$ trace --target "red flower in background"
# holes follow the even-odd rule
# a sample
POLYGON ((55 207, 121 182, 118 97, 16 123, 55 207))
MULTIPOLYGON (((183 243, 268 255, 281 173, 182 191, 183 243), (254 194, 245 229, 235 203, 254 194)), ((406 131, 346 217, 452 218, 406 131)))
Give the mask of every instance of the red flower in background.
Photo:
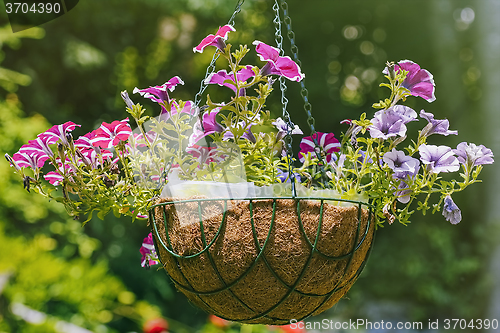
POLYGON ((168 331, 168 321, 163 318, 155 318, 147 321, 146 322, 143 327, 143 332, 146 333, 167 333, 168 331))
POLYGON ((223 319, 212 314, 210 316, 209 314, 208 320, 210 323, 219 328, 225 328, 231 325, 231 322, 227 320, 223 319))

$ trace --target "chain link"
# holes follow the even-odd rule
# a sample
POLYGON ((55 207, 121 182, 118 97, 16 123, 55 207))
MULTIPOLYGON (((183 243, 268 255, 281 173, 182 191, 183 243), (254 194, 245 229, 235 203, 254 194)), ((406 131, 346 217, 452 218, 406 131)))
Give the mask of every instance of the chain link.
MULTIPOLYGON (((194 107, 198 107, 201 101, 202 95, 208 86, 205 82, 209 75, 215 72, 215 66, 216 62, 220 56, 220 52, 216 52, 206 70, 204 79, 200 83, 200 87, 198 92, 195 96, 194 107)), ((241 6, 244 4, 245 0, 238 0, 234 11, 227 24, 234 27, 235 23, 235 16, 241 12, 241 6)))
MULTIPOLYGON (((319 165, 319 169, 321 173, 323 184, 326 184, 327 177, 324 168, 326 164, 325 155, 318 142, 318 137, 315 126, 315 120, 312 114, 312 106, 309 101, 309 94, 305 84, 305 78, 300 81, 301 92, 300 93, 304 103, 304 107, 307 117, 307 123, 311 131, 311 136, 315 145, 315 155, 321 163, 319 165)), ((289 15, 287 0, 279 0, 283 14, 283 21, 286 27, 287 32, 287 36, 290 42, 290 49, 294 60, 301 68, 302 64, 298 55, 299 52, 298 47, 295 42, 295 34, 292 28, 292 21, 289 15)))

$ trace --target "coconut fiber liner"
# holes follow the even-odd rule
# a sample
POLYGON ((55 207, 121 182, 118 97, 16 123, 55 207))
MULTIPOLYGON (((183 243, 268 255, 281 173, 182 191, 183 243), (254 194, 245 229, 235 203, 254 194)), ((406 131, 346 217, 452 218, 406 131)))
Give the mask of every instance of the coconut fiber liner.
POLYGON ((158 255, 162 264, 176 286, 192 303, 208 312, 225 319, 244 323, 289 324, 291 319, 301 320, 312 315, 316 315, 331 307, 341 299, 353 284, 363 268, 374 237, 375 224, 372 212, 362 208, 361 203, 355 206, 345 207, 329 204, 325 200, 274 199, 230 200, 213 199, 203 200, 198 197, 190 200, 170 199, 160 199, 151 213, 153 233, 158 255))

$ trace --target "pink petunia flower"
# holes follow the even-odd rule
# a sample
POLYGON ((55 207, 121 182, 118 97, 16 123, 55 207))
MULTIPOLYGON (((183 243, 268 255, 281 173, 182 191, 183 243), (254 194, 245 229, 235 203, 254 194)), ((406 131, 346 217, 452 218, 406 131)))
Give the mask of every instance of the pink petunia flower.
MULTIPOLYGON (((205 81, 205 84, 217 84, 220 86, 225 86, 231 89, 236 93, 236 84, 233 72, 227 73, 226 70, 221 70, 217 72, 210 74, 205 81)), ((246 81, 251 78, 255 76, 255 72, 253 70, 251 65, 247 65, 236 73, 236 77, 237 81, 247 83, 246 81)), ((243 96, 246 94, 245 89, 241 88, 238 96, 243 96)))
POLYGON ((184 85, 184 83, 180 77, 175 76, 161 86, 156 86, 143 89, 134 88, 133 93, 138 93, 145 98, 151 99, 153 101, 161 105, 162 107, 162 113, 167 111, 163 105, 164 104, 170 104, 170 98, 167 91, 173 92, 178 84, 184 85))
POLYGON ((211 34, 204 38, 199 45, 193 48, 193 52, 203 53, 205 47, 210 46, 216 46, 219 50, 223 51, 226 47, 225 40, 227 40, 228 33, 232 31, 237 31, 230 25, 225 25, 220 27, 215 35, 211 34))
POLYGON ((41 168, 42 168, 45 162, 49 157, 46 155, 37 154, 36 152, 31 152, 31 153, 24 151, 19 151, 12 156, 12 158, 19 167, 28 167, 34 170, 41 168))
POLYGON ((44 136, 39 136, 34 140, 28 141, 28 144, 24 145, 20 148, 19 152, 27 153, 28 155, 35 154, 40 156, 38 157, 47 157, 45 160, 54 156, 52 149, 48 146, 51 144, 52 137, 46 135, 44 136))
POLYGON ((152 233, 148 233, 150 234, 145 238, 144 239, 142 245, 140 249, 140 253, 142 254, 141 262, 141 266, 144 267, 148 267, 154 265, 159 264, 158 256, 155 249, 153 240, 152 233))
MULTIPOLYGON (((408 60, 403 60, 394 65, 394 69, 396 73, 401 69, 409 72, 402 84, 402 86, 408 89, 413 96, 418 96, 423 98, 429 102, 433 102, 436 98, 435 97, 435 84, 433 79, 433 75, 428 71, 424 69, 421 69, 419 65, 412 61, 408 60)), ((383 70, 383 74, 389 75, 389 71, 387 67, 383 70)))
POLYGON ((126 141, 132 133, 130 126, 128 123, 129 119, 127 118, 121 121, 114 121, 110 124, 103 122, 99 128, 95 130, 95 136, 91 140, 92 145, 97 147, 104 148, 110 148, 114 147, 118 145, 120 141, 126 141))
POLYGON ((195 124, 193 128, 193 133, 189 139, 189 145, 191 146, 203 138, 211 134, 223 132, 225 130, 223 126, 219 124, 216 120, 217 115, 221 108, 217 108, 203 114, 201 122, 198 120, 195 124))
POLYGON ((325 155, 326 161, 328 163, 335 159, 334 153, 340 151, 340 142, 335 138, 333 133, 327 133, 317 132, 311 136, 303 138, 300 144, 299 160, 304 163, 305 157, 308 153, 316 153, 320 156, 325 155), (315 145, 314 141, 317 137, 318 147, 315 145))
POLYGON ((256 45, 256 52, 258 53, 260 60, 268 62, 261 70, 261 75, 269 75, 271 74, 283 76, 290 80, 300 82, 305 76, 305 74, 301 73, 300 67, 290 57, 286 56, 285 57, 279 56, 279 50, 260 41, 257 40, 253 42, 253 45, 256 45))
POLYGON ((70 145, 66 136, 68 132, 73 131, 77 126, 80 127, 81 125, 76 124, 70 121, 60 125, 55 125, 48 130, 38 135, 38 137, 47 137, 47 142, 50 144, 56 143, 59 139, 66 146, 70 145))

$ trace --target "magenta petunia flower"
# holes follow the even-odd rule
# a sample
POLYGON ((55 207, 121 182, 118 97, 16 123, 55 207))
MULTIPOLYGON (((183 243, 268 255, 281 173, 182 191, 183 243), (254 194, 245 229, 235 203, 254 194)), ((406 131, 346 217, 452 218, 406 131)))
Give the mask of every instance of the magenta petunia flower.
POLYGON ((451 134, 458 135, 458 131, 453 131, 449 130, 449 122, 447 119, 439 120, 435 120, 433 114, 431 113, 424 112, 424 110, 420 110, 420 116, 428 121, 428 124, 424 128, 420 134, 427 137, 433 134, 439 134, 447 136, 451 134))
POLYGON ((457 158, 454 154, 451 148, 446 146, 439 146, 422 144, 419 148, 421 158, 420 159, 424 165, 426 164, 430 172, 434 173, 447 172, 454 172, 459 170, 459 162, 457 158))
POLYGON ((66 146, 70 146, 66 136, 68 132, 73 131, 77 126, 80 127, 81 125, 76 124, 70 121, 60 125, 55 125, 48 130, 38 135, 38 137, 47 137, 47 141, 50 145, 60 140, 66 146))
POLYGON ((455 204, 450 195, 447 195, 444 200, 444 203, 442 215, 444 216, 446 220, 453 224, 458 224, 461 220, 462 219, 461 212, 458 206, 455 204))
POLYGON ((194 102, 190 101, 188 101, 184 102, 182 109, 181 109, 179 104, 175 101, 172 101, 171 107, 171 111, 167 111, 164 107, 162 107, 162 111, 160 116, 160 120, 163 121, 167 121, 173 115, 179 114, 178 113, 180 109, 180 113, 186 113, 191 115, 192 116, 197 116, 199 112, 199 108, 194 105, 194 102))
POLYGON ((49 181, 49 183, 55 186, 57 186, 63 182, 64 178, 64 176, 63 176, 57 172, 51 171, 52 172, 48 172, 46 175, 42 176, 46 179, 45 180, 49 181))
POLYGON ((93 145, 92 144, 91 139, 95 137, 95 134, 96 130, 94 130, 84 135, 79 137, 78 139, 74 141, 74 145, 76 148, 83 149, 93 149, 93 145))
POLYGON ((401 115, 392 109, 391 108, 386 110, 377 112, 371 122, 373 124, 368 127, 372 138, 380 138, 386 140, 391 137, 401 136, 401 137, 405 136, 407 128, 406 129, 405 123, 401 115))
POLYGON ((472 143, 461 142, 453 151, 458 157, 460 163, 467 166, 469 170, 474 166, 487 164, 491 164, 494 162, 493 155, 492 151, 483 145, 478 146, 472 143))
POLYGON ((33 152, 29 153, 28 151, 21 151, 21 150, 12 156, 12 158, 19 167, 28 167, 34 170, 42 168, 45 162, 45 161, 50 158, 46 155, 33 152))
POLYGON ((205 47, 210 46, 216 46, 219 50, 224 51, 225 47, 226 47, 225 40, 227 40, 228 33, 232 31, 237 31, 230 25, 225 25, 220 27, 215 35, 211 34, 204 38, 199 45, 193 48, 193 52, 203 53, 205 47))
POLYGON ((333 133, 327 133, 317 132, 311 136, 302 138, 300 145, 299 160, 304 163, 305 157, 308 153, 316 153, 320 157, 324 155, 325 156, 327 164, 336 159, 334 153, 340 151, 340 142, 335 138, 333 133), (317 139, 318 146, 317 148, 314 142, 314 139, 317 139))
POLYGON ((388 152, 383 155, 383 160, 389 167, 394 172, 393 177, 401 179, 406 178, 406 176, 414 176, 418 171, 420 161, 410 156, 406 156, 403 151, 398 151, 393 147, 392 151, 388 152))
POLYGON ((202 121, 198 120, 195 124, 193 128, 193 132, 189 139, 189 145, 192 146, 201 139, 211 134, 217 133, 221 133, 225 130, 224 127, 217 122, 216 117, 221 108, 216 108, 209 112, 205 112, 202 117, 202 121))
POLYGON ((50 158, 54 155, 49 145, 53 139, 51 136, 45 135, 43 136, 39 136, 34 140, 28 141, 28 144, 24 145, 20 148, 19 152, 23 152, 29 154, 30 156, 33 152, 41 157, 45 157, 50 158))
POLYGON ((161 105, 162 107, 162 112, 166 112, 165 108, 162 104, 170 104, 170 98, 167 91, 173 92, 178 84, 184 85, 184 83, 179 76, 175 76, 161 86, 156 86, 143 89, 134 88, 133 93, 138 93, 145 98, 151 99, 153 101, 161 105))
MULTIPOLYGON (((236 93, 236 84, 233 72, 227 73, 226 70, 221 70, 217 72, 211 74, 205 79, 205 84, 217 84, 220 86, 225 86, 231 89, 236 93)), ((253 70, 251 65, 247 65, 236 73, 236 77, 237 81, 247 83, 247 80, 255 76, 255 72, 253 70)), ((244 96, 246 91, 242 88, 239 93, 239 96, 244 96)))
POLYGON ((159 264, 158 256, 155 249, 153 240, 152 233, 148 233, 150 234, 145 238, 144 239, 142 245, 140 249, 140 253, 142 254, 141 262, 141 266, 144 267, 148 267, 154 265, 159 264))
POLYGON ((261 61, 267 61, 267 63, 261 70, 261 75, 278 75, 286 77, 290 80, 300 82, 305 76, 301 71, 299 66, 290 57, 286 56, 285 57, 279 56, 279 50, 260 41, 257 40, 253 42, 253 45, 256 45, 256 51, 261 61))
POLYGON ((128 123, 129 119, 125 118, 124 120, 120 121, 114 121, 110 124, 103 122, 99 128, 95 130, 95 136, 91 140, 92 145, 97 147, 104 148, 110 148, 114 147, 120 143, 120 141, 126 141, 132 133, 132 131, 128 123))
POLYGON ((185 151, 192 155, 202 164, 207 164, 212 162, 217 163, 222 162, 227 155, 222 150, 215 146, 206 146, 194 145, 187 148, 185 151))
MULTIPOLYGON (((428 71, 420 68, 420 66, 412 61, 408 60, 403 60, 394 65, 394 69, 396 73, 401 69, 409 72, 402 84, 402 86, 409 90, 412 96, 418 96, 423 98, 429 102, 433 102, 436 98, 435 97, 435 84, 433 79, 433 75, 428 71)), ((383 71, 384 74, 388 75, 389 73, 387 66, 383 71)))

